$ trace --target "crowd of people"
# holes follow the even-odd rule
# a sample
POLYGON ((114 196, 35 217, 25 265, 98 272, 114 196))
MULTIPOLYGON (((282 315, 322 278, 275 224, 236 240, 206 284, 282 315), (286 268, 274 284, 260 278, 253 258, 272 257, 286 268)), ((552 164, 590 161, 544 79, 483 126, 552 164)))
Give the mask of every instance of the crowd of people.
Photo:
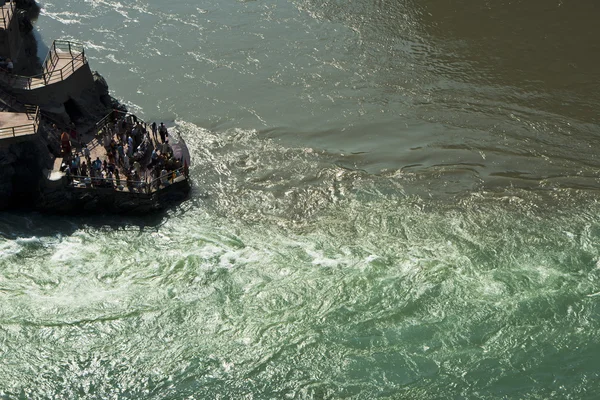
POLYGON ((173 150, 169 143, 169 135, 166 126, 161 122, 158 127, 154 122, 148 131, 147 126, 132 115, 127 115, 115 120, 114 123, 107 123, 99 129, 96 138, 98 143, 104 148, 103 159, 98 156, 92 161, 92 153, 87 145, 83 144, 80 151, 70 152, 68 157, 63 158, 61 169, 66 175, 70 183, 75 182, 87 187, 95 187, 114 188, 118 190, 127 190, 131 192, 142 192, 147 193, 169 185, 178 177, 187 172, 187 165, 181 160, 174 157, 173 150))

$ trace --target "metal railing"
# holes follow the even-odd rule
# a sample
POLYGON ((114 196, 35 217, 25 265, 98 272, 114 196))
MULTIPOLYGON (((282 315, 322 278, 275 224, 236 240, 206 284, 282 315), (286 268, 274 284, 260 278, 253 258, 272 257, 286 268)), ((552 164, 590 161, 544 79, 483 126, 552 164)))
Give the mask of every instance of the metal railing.
POLYGON ((130 112, 124 111, 118 109, 114 109, 106 115, 95 124, 95 129, 98 131, 108 125, 112 121, 116 120, 116 114, 120 114, 134 118, 142 125, 147 129, 147 123, 140 118, 130 112))
POLYGON ((2 26, 0 26, 0 29, 8 29, 11 19, 14 14, 14 2, 12 1, 7 1, 4 6, 0 7, 1 12, 1 16, 0 17, 2 21, 2 26))
POLYGON ((31 77, 34 78, 41 76, 45 85, 57 81, 62 81, 65 77, 69 75, 86 62, 85 51, 82 45, 74 42, 59 40, 55 40, 52 44, 47 56, 43 64, 43 73, 37 76, 31 77), (70 58, 71 62, 56 71, 56 67, 60 58, 70 58), (60 56, 63 54, 68 54, 68 57, 60 56))
MULTIPOLYGON (((88 176, 70 175, 71 181, 70 185, 75 188, 82 189, 108 189, 121 191, 138 194, 150 194, 155 193, 180 180, 189 180, 189 166, 184 164, 183 166, 167 171, 167 175, 162 175, 157 178, 151 179, 147 174, 144 180, 136 181, 128 179, 125 175, 120 175, 120 185, 116 186, 116 179, 101 178, 88 176)), ((93 129, 94 134, 96 134, 112 122, 123 116, 134 119, 147 128, 147 123, 133 114, 118 109, 114 109, 96 123, 93 129)))
POLYGON ((103 128, 111 122, 115 115, 115 113, 128 114, 130 113, 128 113, 117 109, 113 109, 113 110, 98 121, 95 125, 95 130, 98 131, 103 128))
POLYGON ((40 121, 39 107, 35 106, 27 105, 26 108, 26 115, 28 119, 32 121, 31 123, 14 126, 0 128, 0 138, 8 136, 14 138, 20 136, 29 135, 37 133, 40 121))
POLYGON ((0 69, 0 82, 10 87, 16 87, 29 90, 34 89, 42 85, 46 85, 61 81, 73 73, 80 67, 87 63, 84 49, 82 45, 67 41, 55 40, 51 46, 47 56, 43 64, 43 73, 32 76, 23 76, 14 74, 4 69, 0 69), (61 58, 67 58, 71 60, 60 68, 56 69, 58 63, 61 58))
POLYGON ((86 188, 101 189, 103 188, 115 190, 126 191, 132 193, 142 193, 149 194, 157 192, 161 189, 173 184, 180 177, 186 179, 184 167, 180 167, 167 173, 167 174, 151 180, 144 180, 136 181, 121 177, 118 184, 116 178, 103 178, 80 175, 67 175, 71 180, 70 185, 75 188, 86 188))

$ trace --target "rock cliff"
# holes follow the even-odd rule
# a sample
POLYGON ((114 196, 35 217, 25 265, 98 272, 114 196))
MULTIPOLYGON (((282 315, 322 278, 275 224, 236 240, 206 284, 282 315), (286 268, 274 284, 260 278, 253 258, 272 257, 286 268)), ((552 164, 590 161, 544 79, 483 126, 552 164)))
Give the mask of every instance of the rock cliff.
MULTIPOLYGON (((60 153, 59 137, 51 127, 52 122, 64 128, 74 121, 78 129, 87 129, 115 108, 126 111, 124 106, 110 96, 108 86, 104 78, 98 72, 93 72, 94 86, 90 88, 71 100, 77 110, 76 115, 70 114, 63 104, 44 109, 38 133, 23 141, 4 139, 0 142, 0 210, 10 208, 41 208, 49 211, 51 207, 42 200, 44 191, 48 191, 47 174, 52 168, 55 157, 60 153)), ((31 21, 35 20, 39 12, 39 6, 32 0, 18 0, 16 14, 19 19, 20 32, 22 43, 18 59, 15 65, 15 73, 25 75, 34 75, 41 73, 41 63, 37 56, 37 42, 32 32, 31 21)), ((13 111, 10 107, 4 106, 5 111, 13 111)))

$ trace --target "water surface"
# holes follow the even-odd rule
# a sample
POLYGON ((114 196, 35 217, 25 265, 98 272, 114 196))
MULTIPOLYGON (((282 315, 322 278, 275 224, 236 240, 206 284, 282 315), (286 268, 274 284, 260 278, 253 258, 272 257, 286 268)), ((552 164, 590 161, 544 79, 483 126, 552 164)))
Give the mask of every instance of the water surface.
POLYGON ((597 165, 599 87, 597 6, 593 2, 497 1, 273 1, 45 1, 36 28, 41 40, 66 39, 84 43, 90 64, 108 80, 111 93, 148 121, 164 121, 183 135, 193 154, 191 199, 161 215, 141 219, 118 216, 78 218, 11 213, 0 216, 0 398, 201 398, 357 398, 483 398, 594 398, 598 390, 599 253, 600 229, 597 165))

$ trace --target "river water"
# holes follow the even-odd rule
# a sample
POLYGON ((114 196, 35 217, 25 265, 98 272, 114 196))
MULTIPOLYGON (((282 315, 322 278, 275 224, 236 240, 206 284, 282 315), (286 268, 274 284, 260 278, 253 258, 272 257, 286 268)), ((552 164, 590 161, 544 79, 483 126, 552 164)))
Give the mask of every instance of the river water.
POLYGON ((162 121, 185 137, 192 153, 193 188, 190 200, 159 215, 143 218, 123 216, 60 217, 25 213, 0 213, 0 398, 297 399, 596 398, 600 383, 600 217, 598 165, 600 86, 600 25, 595 1, 283 0, 265 1, 51 0, 43 2, 35 33, 48 45, 56 38, 84 43, 91 67, 107 78, 112 94, 147 121, 162 121))

